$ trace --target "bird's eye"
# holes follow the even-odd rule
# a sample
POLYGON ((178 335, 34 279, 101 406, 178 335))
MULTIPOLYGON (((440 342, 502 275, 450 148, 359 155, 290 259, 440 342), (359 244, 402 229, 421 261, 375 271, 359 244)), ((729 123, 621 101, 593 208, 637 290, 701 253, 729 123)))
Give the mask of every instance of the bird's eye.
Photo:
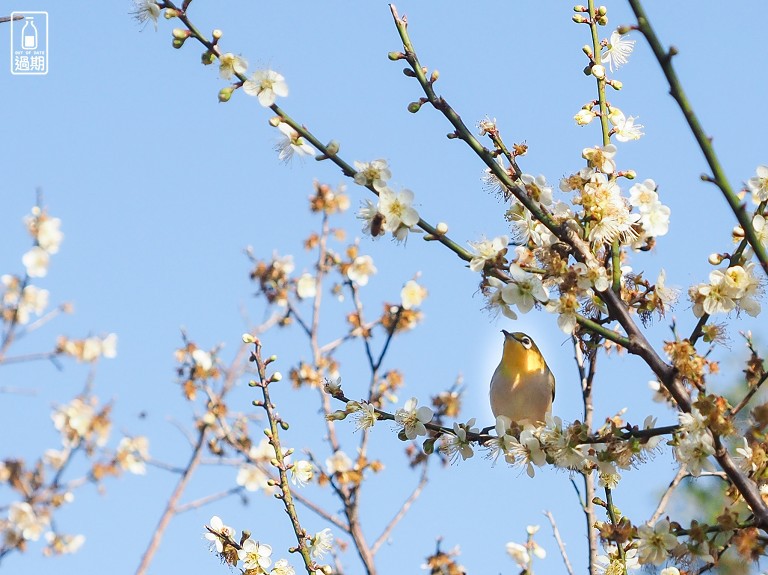
POLYGON ((528 336, 521 338, 521 340, 520 340, 522 344, 526 349, 530 349, 532 345, 532 341, 528 336))

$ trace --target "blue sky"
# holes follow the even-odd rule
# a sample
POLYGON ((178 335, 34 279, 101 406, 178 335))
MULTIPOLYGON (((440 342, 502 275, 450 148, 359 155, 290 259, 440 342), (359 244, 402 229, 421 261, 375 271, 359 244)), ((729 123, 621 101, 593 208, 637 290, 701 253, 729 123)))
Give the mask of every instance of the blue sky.
MULTIPOLYGON (((253 322, 264 317, 263 301, 253 299, 245 246, 266 259, 275 251, 295 254, 298 272, 311 269, 313 258, 301 250, 302 239, 319 224, 306 209, 314 178, 335 186, 345 179, 331 164, 305 160, 282 165, 273 149, 278 136, 257 100, 238 94, 227 104, 216 103, 221 82, 214 67, 201 67, 198 45, 171 48, 172 21, 140 29, 130 17, 131 4, 39 1, 3 9, 49 11, 50 73, 40 77, 13 77, 6 67, 0 74, 5 110, 0 148, 6 172, 0 188, 0 273, 21 273, 21 256, 31 245, 21 222, 40 188, 50 213, 62 219, 65 240, 41 286, 51 291, 52 302, 74 301, 76 311, 19 343, 18 352, 49 348, 60 332, 74 337, 111 332, 119 334, 118 357, 97 366, 96 393, 105 401, 114 400, 115 433, 147 434, 153 457, 181 466, 186 460, 186 441, 171 421, 189 422, 189 412, 175 385, 173 352, 180 344, 180 327, 203 348, 225 343, 224 358, 232 358, 245 325, 242 309, 253 322)), ((385 55, 402 47, 386 4, 367 2, 258 4, 239 1, 221 5, 193 2, 189 15, 201 30, 223 29, 222 48, 247 57, 251 70, 268 66, 283 73, 292 92, 280 105, 324 141, 337 139, 346 161, 387 158, 395 185, 413 189, 421 216, 430 222, 446 221, 459 243, 507 233, 502 204, 481 187, 482 165, 463 144, 445 138, 450 126, 427 106, 413 116, 405 107, 422 94, 385 55)), ((598 127, 576 128, 571 116, 594 95, 594 83, 582 74, 587 28, 572 23, 569 7, 544 2, 463 4, 399 3, 409 18, 411 35, 422 63, 441 72, 437 87, 470 126, 487 115, 496 119, 506 141, 527 141, 530 152, 520 163, 525 173, 544 174, 552 182, 582 166, 581 148, 599 143, 598 127)), ((501 351, 500 329, 521 329, 536 338, 559 382, 555 413, 565 420, 580 418, 580 400, 571 347, 549 314, 534 311, 514 323, 489 317, 477 292, 478 277, 446 249, 413 236, 406 246, 363 238, 362 249, 373 256, 379 271, 362 293, 371 315, 418 271, 430 294, 424 305, 425 324, 395 341, 386 363, 406 373, 402 401, 413 394, 425 400, 462 374, 466 388, 464 416, 491 424, 486 388, 501 351)), ((549 553, 540 573, 563 572, 542 510, 554 511, 575 566, 585 566, 583 518, 566 474, 545 468, 534 479, 478 457, 443 470, 434 465, 430 486, 380 554, 380 570, 416 569, 441 535, 446 548, 461 545, 461 562, 471 571, 514 572, 503 543, 524 540, 526 524, 542 524, 539 540, 549 553)), ((630 265, 652 277, 665 267, 668 284, 683 288, 707 278, 709 252, 728 250, 733 219, 714 187, 698 180, 706 167, 641 36, 634 34, 637 44, 629 64, 616 74, 626 88, 609 100, 645 125, 646 137, 619 147, 618 164, 658 183, 661 200, 672 208, 672 227, 651 254, 632 255, 630 265)), ((763 135, 768 132, 768 118, 762 113, 768 81, 760 69, 768 49, 761 39, 768 8, 759 4, 740 5, 732 24, 691 2, 647 5, 662 41, 680 49, 674 64, 734 186, 740 186, 767 158, 763 135)), ((148 476, 106 482, 105 494, 85 487, 58 520, 61 530, 87 535, 86 546, 76 556, 42 560, 35 548, 5 560, 10 573, 40 572, 48 562, 64 573, 89 573, 104 560, 118 572, 133 572, 176 478, 153 468, 148 476)), ((49 416, 51 403, 67 401, 83 387, 88 369, 66 361, 63 372, 46 363, 3 367, 0 385, 34 389, 37 395, 3 395, 2 456, 34 457, 57 441, 49 416)), ((240 530, 248 528, 278 550, 290 545, 288 523, 275 503, 257 493, 246 508, 235 498, 175 518, 151 571, 219 569, 202 538, 202 526, 215 513, 240 530)), ((646 386, 651 373, 635 357, 604 357, 596 385, 598 421, 627 406, 632 423, 656 413, 661 425, 674 422, 674 414, 652 403, 646 386)), ((372 481, 362 508, 372 539, 417 479, 405 466, 395 434, 383 426, 373 431, 373 447, 381 450, 388 469, 372 481)), ((636 522, 650 515, 652 500, 677 469, 666 451, 649 468, 630 472, 615 495, 617 504, 636 522)), ((285 389, 276 399, 293 426, 285 441, 298 448, 309 444, 322 455, 320 427, 296 404, 315 400, 312 394, 285 389)), ((731 322, 732 346, 715 352, 724 369, 714 382, 724 386, 738 378, 744 356, 737 331, 751 328, 765 342, 764 328, 748 317, 731 322)), ((297 330, 266 335, 265 350, 279 354, 281 372, 308 356, 308 347, 297 330)), ((234 468, 206 470, 192 483, 188 500, 232 485, 234 468)), ((345 386, 366 380, 360 347, 349 349, 342 370, 345 386)), ((610 29, 632 20, 624 3, 609 4, 610 29)), ((695 323, 684 299, 673 313, 683 334, 695 323)), ((329 306, 327 338, 342 330, 342 307, 329 306)), ((335 222, 351 236, 360 232, 353 208, 335 222)), ((655 345, 669 337, 668 318, 648 329, 655 345)), ((369 194, 347 181, 354 209, 369 194)), ((342 555, 349 573, 359 572, 353 552, 342 555)), ((328 526, 304 510, 309 531, 328 526)), ((238 395, 244 411, 252 398, 246 386, 238 395)), ((0 44, 8 46, 8 24, 0 25, 0 44)), ((355 444, 350 423, 345 441, 355 444)))

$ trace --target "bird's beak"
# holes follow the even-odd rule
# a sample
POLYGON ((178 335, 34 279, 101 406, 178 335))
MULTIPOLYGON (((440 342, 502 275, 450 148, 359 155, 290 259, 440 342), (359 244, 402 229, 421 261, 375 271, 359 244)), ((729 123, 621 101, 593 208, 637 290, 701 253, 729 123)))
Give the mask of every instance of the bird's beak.
POLYGON ((512 334, 509 332, 503 329, 501 331, 504 335, 506 337, 510 337, 512 334))

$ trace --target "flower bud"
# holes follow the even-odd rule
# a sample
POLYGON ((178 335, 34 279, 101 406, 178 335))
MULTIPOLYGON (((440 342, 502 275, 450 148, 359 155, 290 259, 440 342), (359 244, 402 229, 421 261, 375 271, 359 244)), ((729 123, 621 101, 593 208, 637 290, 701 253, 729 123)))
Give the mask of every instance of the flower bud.
POLYGON ((179 49, 184 45, 185 39, 173 38, 172 43, 172 47, 176 49, 179 49))
POLYGON ((636 174, 635 170, 629 170, 623 172, 623 177, 630 180, 634 180, 636 178, 636 174))
POLYGON ((242 336, 242 341, 247 344, 255 343, 256 341, 255 337, 252 335, 248 333, 244 333, 242 336))
POLYGON ((743 228, 739 225, 738 225, 734 227, 732 231, 732 235, 735 237, 743 238, 745 234, 743 228))
POLYGON ((219 102, 223 103, 229 101, 234 90, 235 89, 231 86, 223 88, 219 91, 218 97, 219 102))
POLYGON ((444 222, 439 222, 436 227, 437 234, 444 235, 448 232, 448 225, 444 222))
POLYGON ((430 83, 433 83, 437 81, 439 77, 439 71, 434 69, 430 77, 430 83))
POLYGON ((418 112, 420 109, 422 105, 420 102, 416 101, 410 103, 407 108, 409 112, 414 113, 418 112))
POLYGON ((722 255, 717 253, 711 253, 708 258, 708 262, 712 265, 719 265, 722 263, 723 259, 722 255))
POLYGON ((175 28, 172 32, 173 37, 177 39, 184 40, 190 36, 191 35, 191 31, 180 28, 175 28))
POLYGON ((326 153, 331 156, 333 156, 337 154, 340 148, 340 143, 335 140, 331 140, 326 147, 326 153))
POLYGON ((573 11, 576 12, 587 12, 588 10, 588 8, 586 6, 582 5, 576 5, 573 7, 573 11))
POLYGON ((404 68, 403 70, 403 74, 409 77, 416 77, 416 75, 414 71, 409 68, 404 68))
POLYGON ((621 25, 617 28, 617 32, 622 35, 624 35, 630 32, 634 29, 633 26, 627 25, 621 25))
POLYGON ((605 16, 607 13, 607 7, 605 6, 599 6, 597 10, 598 17, 599 16, 605 16))
POLYGON ((586 17, 580 14, 574 14, 572 17, 573 22, 582 24, 589 23, 589 19, 586 17))
POLYGON ((281 381, 282 379, 282 375, 280 372, 276 372, 271 376, 270 381, 277 382, 281 381))
POLYGON ((164 12, 164 17, 167 19, 171 19, 179 16, 179 11, 174 9, 167 8, 164 12))
POLYGON ((604 15, 605 16, 600 16, 596 21, 597 24, 603 26, 607 25, 608 23, 608 17, 604 15))
POLYGON ((277 356, 273 354, 265 360, 265 365, 267 365, 276 361, 277 361, 277 356))
POLYGON ((394 51, 388 53, 388 59, 392 61, 397 61, 403 59, 405 59, 405 54, 401 52, 394 51))
POLYGON ((593 54, 593 52, 592 47, 588 45, 584 45, 582 48, 582 50, 588 57, 592 58, 593 54))
POLYGON ((348 413, 346 411, 338 410, 328 414, 325 416, 326 420, 331 421, 339 421, 343 420, 347 417, 348 413))
POLYGON ((216 58, 214 53, 210 50, 206 50, 202 55, 201 57, 201 61, 203 65, 210 65, 214 62, 216 58))
POLYGON ((602 65, 593 65, 591 68, 591 74, 595 77, 599 79, 601 79, 605 78, 605 67, 602 65))
POLYGON ((609 83, 613 89, 617 91, 621 90, 623 88, 623 84, 621 81, 617 80, 613 80, 609 83))
POLYGON ((223 32, 219 29, 214 29, 212 32, 212 37, 217 41, 223 36, 223 32))

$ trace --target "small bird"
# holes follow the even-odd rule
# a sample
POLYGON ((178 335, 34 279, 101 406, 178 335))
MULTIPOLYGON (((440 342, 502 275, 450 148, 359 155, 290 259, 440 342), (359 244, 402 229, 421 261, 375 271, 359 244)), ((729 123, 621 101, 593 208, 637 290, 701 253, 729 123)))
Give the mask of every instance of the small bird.
POLYGON ((545 422, 546 416, 550 411, 555 395, 555 379, 539 349, 529 336, 521 332, 512 333, 502 330, 505 337, 502 358, 492 377, 490 385, 490 403, 494 417, 505 416, 521 425, 528 424, 538 425, 545 422))

